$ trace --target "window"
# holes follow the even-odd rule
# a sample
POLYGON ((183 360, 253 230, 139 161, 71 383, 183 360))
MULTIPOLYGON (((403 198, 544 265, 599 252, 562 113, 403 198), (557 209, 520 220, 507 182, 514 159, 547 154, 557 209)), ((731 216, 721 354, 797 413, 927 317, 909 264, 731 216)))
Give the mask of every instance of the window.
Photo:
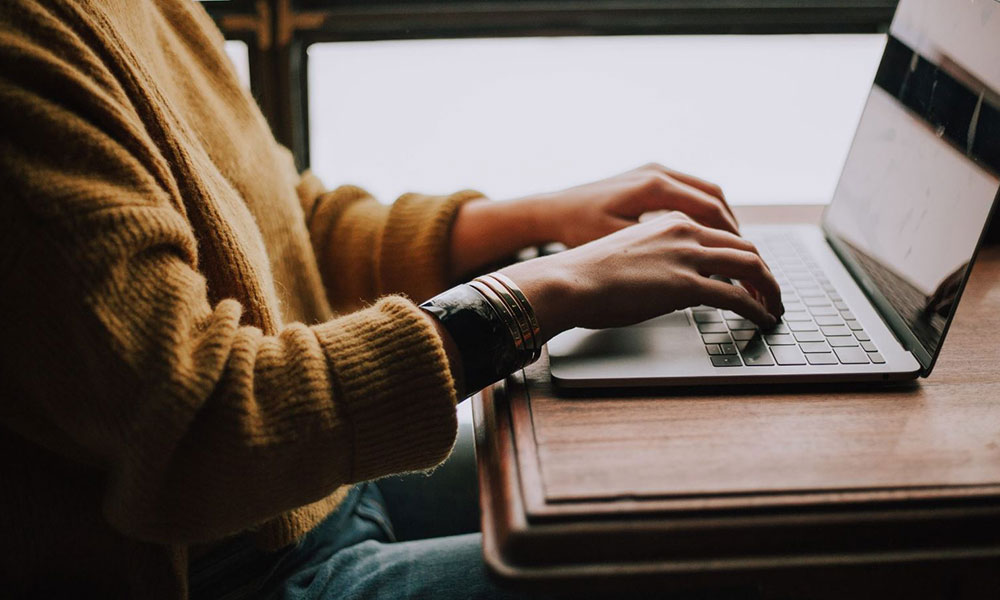
POLYGON ((308 50, 310 153, 312 168, 330 185, 356 182, 387 202, 406 191, 442 193, 473 186, 497 200, 582 183, 654 160, 710 179, 722 185, 733 203, 825 203, 831 196, 885 42, 883 34, 844 35, 578 37, 330 43, 313 44, 308 50))
POLYGON ((246 43, 251 88, 279 140, 292 149, 301 168, 310 165, 308 48, 315 43, 415 39, 491 38, 499 37, 709 34, 880 33, 887 28, 896 0, 650 0, 529 0, 518 2, 494 0, 219 0, 203 2, 227 38, 246 43))

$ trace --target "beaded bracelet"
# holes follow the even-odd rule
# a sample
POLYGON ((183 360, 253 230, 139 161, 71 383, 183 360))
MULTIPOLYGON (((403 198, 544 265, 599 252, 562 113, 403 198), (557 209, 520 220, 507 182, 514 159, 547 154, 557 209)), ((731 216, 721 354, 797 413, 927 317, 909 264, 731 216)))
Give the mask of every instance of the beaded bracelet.
POLYGON ((462 359, 465 388, 471 393, 483 388, 536 360, 541 353, 540 331, 533 311, 527 299, 515 283, 501 274, 497 273, 476 278, 473 282, 454 287, 421 304, 420 308, 434 316, 451 335, 462 359))

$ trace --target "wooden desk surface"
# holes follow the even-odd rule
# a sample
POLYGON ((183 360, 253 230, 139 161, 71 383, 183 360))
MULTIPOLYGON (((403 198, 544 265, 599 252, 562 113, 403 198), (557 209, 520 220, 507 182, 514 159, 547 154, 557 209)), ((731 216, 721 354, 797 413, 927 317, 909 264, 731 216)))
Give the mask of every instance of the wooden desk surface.
MULTIPOLYGON (((699 581, 751 583, 821 565, 892 565, 956 559, 1000 564, 1000 441, 1000 246, 982 250, 931 378, 897 387, 821 385, 740 389, 682 388, 624 395, 602 392, 562 397, 551 388, 546 359, 474 400, 486 560, 501 578, 532 584, 587 582, 620 578, 695 586, 699 581)), ((741 222, 817 222, 819 207, 757 207, 740 210, 741 222)))

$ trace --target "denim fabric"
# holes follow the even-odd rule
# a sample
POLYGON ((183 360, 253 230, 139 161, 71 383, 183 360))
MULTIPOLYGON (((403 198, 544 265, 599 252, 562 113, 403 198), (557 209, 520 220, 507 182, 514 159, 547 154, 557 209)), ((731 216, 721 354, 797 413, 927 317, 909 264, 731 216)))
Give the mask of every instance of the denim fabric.
MULTIPOLYGON (((463 424, 452 456, 430 475, 412 474, 356 485, 335 512, 292 546, 270 554, 254 548, 248 536, 236 537, 193 562, 189 569, 191 600, 368 600, 427 599, 438 600, 497 600, 539 598, 543 597, 501 589, 489 579, 482 558, 481 535, 478 531, 478 496, 471 425, 463 424)), ((680 595, 630 591, 602 596, 606 598, 633 598, 713 600, 751 600, 758 597, 753 589, 691 591, 680 595)), ((574 593, 564 597, 576 600, 591 596, 574 593)))
POLYGON ((481 535, 476 533, 395 543, 392 527, 387 518, 378 489, 375 485, 367 484, 360 487, 359 500, 346 527, 329 519, 309 534, 302 550, 308 557, 273 595, 274 600, 391 599, 414 598, 453 599, 500 599, 525 597, 503 592, 489 580, 481 559, 481 535))
POLYGON ((205 598, 236 600, 265 598, 271 600, 391 600, 408 598, 459 599, 517 599, 533 597, 501 590, 488 577, 481 557, 481 534, 475 533, 402 542, 397 542, 378 487, 371 483, 363 483, 353 489, 338 510, 291 547, 271 554, 256 550, 246 538, 238 537, 192 564, 190 575, 191 599, 198 600, 205 598))
POLYGON ((353 488, 337 510, 294 545, 271 554, 256 549, 246 535, 235 538, 190 564, 189 578, 192 600, 258 600, 328 600, 429 598, 434 599, 520 599, 533 597, 503 591, 488 579, 482 560, 481 536, 478 532, 478 494, 472 424, 462 422, 453 454, 429 476, 420 473, 386 478, 376 483, 362 483, 353 488))

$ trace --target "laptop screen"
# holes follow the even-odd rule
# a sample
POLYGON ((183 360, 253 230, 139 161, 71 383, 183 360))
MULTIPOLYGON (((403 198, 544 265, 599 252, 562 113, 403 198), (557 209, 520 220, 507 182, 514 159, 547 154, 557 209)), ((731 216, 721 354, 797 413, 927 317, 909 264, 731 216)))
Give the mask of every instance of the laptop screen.
POLYGON ((1000 3, 996 0, 900 0, 884 53, 833 199, 824 216, 824 228, 829 239, 865 289, 928 372, 935 359, 974 254, 1000 189, 1000 3))

